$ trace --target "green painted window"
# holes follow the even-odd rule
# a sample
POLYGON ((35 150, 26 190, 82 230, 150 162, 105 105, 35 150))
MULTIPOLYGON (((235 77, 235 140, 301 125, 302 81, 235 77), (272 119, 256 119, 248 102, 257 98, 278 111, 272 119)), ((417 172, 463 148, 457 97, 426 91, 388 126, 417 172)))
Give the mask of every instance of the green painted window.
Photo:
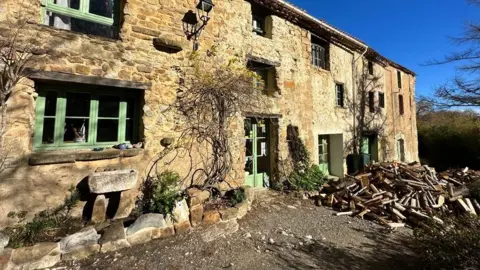
POLYGON ((120 143, 138 143, 139 95, 127 90, 123 90, 100 87, 87 87, 83 85, 71 85, 66 86, 50 85, 42 85, 39 90, 39 96, 37 100, 34 145, 34 149, 69 149, 107 147, 120 143))
POLYGON ((44 24, 61 29, 113 38, 118 37, 118 16, 120 13, 120 0, 43 0, 44 18, 43 17, 44 24))

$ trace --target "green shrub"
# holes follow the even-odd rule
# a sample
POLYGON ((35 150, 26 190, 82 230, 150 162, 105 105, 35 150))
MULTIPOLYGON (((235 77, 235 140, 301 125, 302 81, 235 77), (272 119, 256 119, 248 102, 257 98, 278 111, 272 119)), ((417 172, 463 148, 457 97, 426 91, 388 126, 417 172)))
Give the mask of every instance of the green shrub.
POLYGON ((415 240, 413 247, 419 256, 421 264, 428 267, 428 269, 480 269, 480 218, 470 215, 455 217, 442 217, 445 223, 443 226, 436 224, 428 224, 429 226, 425 228, 415 228, 414 233, 415 240))
POLYGON ((142 196, 137 203, 137 209, 136 211, 138 215, 144 213, 159 213, 166 214, 171 213, 175 205, 175 202, 184 198, 184 195, 178 189, 178 185, 180 181, 180 176, 176 172, 167 170, 163 172, 155 177, 149 177, 144 183, 142 189, 142 196))
POLYGON ((243 202, 245 199, 245 191, 243 188, 239 188, 239 189, 234 190, 231 197, 230 198, 229 202, 229 206, 232 207, 239 203, 243 202))
POLYGON ((309 168, 302 172, 295 171, 290 174, 290 180, 291 188, 297 190, 313 191, 318 190, 320 186, 321 186, 327 182, 327 178, 325 175, 317 165, 313 165, 309 167, 309 168))

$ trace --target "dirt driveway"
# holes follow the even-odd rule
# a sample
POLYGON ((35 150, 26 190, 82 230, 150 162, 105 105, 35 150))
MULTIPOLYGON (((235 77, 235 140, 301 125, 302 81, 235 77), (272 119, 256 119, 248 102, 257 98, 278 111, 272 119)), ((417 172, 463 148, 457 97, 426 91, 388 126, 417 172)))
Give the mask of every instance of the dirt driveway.
POLYGON ((151 242, 112 253, 103 254, 81 261, 72 262, 56 267, 58 269, 219 269, 225 268, 232 269, 403 269, 414 268, 413 257, 406 242, 411 233, 408 229, 392 233, 371 222, 345 216, 339 217, 333 216, 333 211, 315 206, 309 201, 297 199, 269 191, 261 193, 252 210, 245 218, 239 221, 240 230, 226 237, 221 237, 206 244, 202 239, 202 229, 196 229, 188 234, 151 242))

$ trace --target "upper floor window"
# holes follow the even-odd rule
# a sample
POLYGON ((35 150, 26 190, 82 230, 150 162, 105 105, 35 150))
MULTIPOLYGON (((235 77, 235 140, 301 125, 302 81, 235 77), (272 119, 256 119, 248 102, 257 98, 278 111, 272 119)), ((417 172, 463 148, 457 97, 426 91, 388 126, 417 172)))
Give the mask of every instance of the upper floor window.
POLYGON ((402 75, 401 71, 397 70, 397 78, 398 88, 401 89, 402 87, 402 75))
POLYGON ((329 47, 328 42, 325 41, 319 38, 312 35, 311 46, 311 57, 312 65, 327 70, 329 70, 329 47))
POLYGON ((368 94, 368 98, 369 110, 371 113, 375 112, 375 92, 369 92, 368 94))
POLYGON ((275 67, 273 66, 258 62, 252 61, 247 62, 248 68, 257 74, 256 78, 254 79, 254 83, 255 87, 262 90, 262 94, 267 95, 271 95, 276 89, 276 74, 275 67))
POLYGON ((342 84, 337 83, 336 86, 336 105, 340 107, 344 107, 344 85, 342 84))
POLYGON ((138 138, 139 102, 138 95, 122 91, 116 88, 94 87, 90 89, 83 85, 71 85, 67 87, 56 85, 41 85, 39 89, 39 96, 37 100, 34 146, 37 149, 54 149, 93 148, 97 146, 110 147, 119 143, 138 143, 138 138))
POLYGON ((254 4, 252 4, 252 26, 253 32, 257 35, 269 38, 272 38, 272 33, 273 23, 272 18, 273 17, 269 16, 268 10, 258 5, 254 4))
POLYGON ((400 115, 403 115, 404 113, 404 102, 403 95, 400 94, 398 97, 399 99, 399 111, 400 115))
POLYGON ((381 108, 385 108, 385 94, 383 92, 379 92, 379 107, 381 108))
POLYGON ((374 65, 372 61, 368 61, 368 71, 369 75, 374 75, 374 65))
POLYGON ((118 19, 120 0, 45 0, 44 8, 45 8, 44 24, 60 29, 69 30, 82 33, 114 38, 118 38, 118 29, 117 25, 118 19))

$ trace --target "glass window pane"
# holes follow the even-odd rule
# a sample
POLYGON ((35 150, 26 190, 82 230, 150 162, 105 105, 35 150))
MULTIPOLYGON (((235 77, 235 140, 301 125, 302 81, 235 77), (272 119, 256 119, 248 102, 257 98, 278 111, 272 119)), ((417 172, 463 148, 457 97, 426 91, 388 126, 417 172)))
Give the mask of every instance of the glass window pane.
POLYGON ((68 30, 81 33, 88 34, 110 38, 118 38, 118 32, 115 26, 110 26, 97 23, 62 15, 52 12, 46 12, 44 24, 55 28, 60 29, 68 30))
POLYGON ((119 97, 109 96, 100 96, 99 99, 99 109, 98 116, 101 117, 119 117, 119 109, 120 101, 119 97))
POLYGON ((101 16, 111 18, 113 17, 113 0, 89 0, 90 2, 89 9, 89 13, 95 14, 101 16))
POLYGON ((125 139, 127 142, 136 143, 138 142, 133 141, 134 137, 133 139, 134 130, 133 125, 133 120, 126 120, 126 124, 125 139))
POLYGON ((128 99, 127 102, 127 113, 126 117, 128 118, 132 118, 134 117, 135 101, 134 99, 128 99))
POLYGON ((44 119, 42 138, 42 144, 50 144, 54 143, 54 135, 55 119, 53 118, 48 118, 44 119))
POLYGON ((79 10, 80 4, 80 0, 54 0, 53 3, 59 6, 64 7, 70 8, 74 9, 79 10))
POLYGON ((47 116, 55 116, 56 114, 57 95, 57 93, 55 92, 47 92, 45 96, 45 106, 44 115, 47 116))
POLYGON ((117 120, 110 120, 100 119, 98 120, 97 133, 97 142, 116 142, 118 139, 118 129, 119 121, 117 120))
POLYGON ((90 113, 90 99, 91 99, 89 94, 77 93, 67 93, 67 97, 66 114, 67 118, 70 117, 89 117, 90 113))
POLYGON ((88 142, 88 134, 89 120, 87 119, 66 119, 65 121, 64 132, 64 143, 81 143, 88 142))

